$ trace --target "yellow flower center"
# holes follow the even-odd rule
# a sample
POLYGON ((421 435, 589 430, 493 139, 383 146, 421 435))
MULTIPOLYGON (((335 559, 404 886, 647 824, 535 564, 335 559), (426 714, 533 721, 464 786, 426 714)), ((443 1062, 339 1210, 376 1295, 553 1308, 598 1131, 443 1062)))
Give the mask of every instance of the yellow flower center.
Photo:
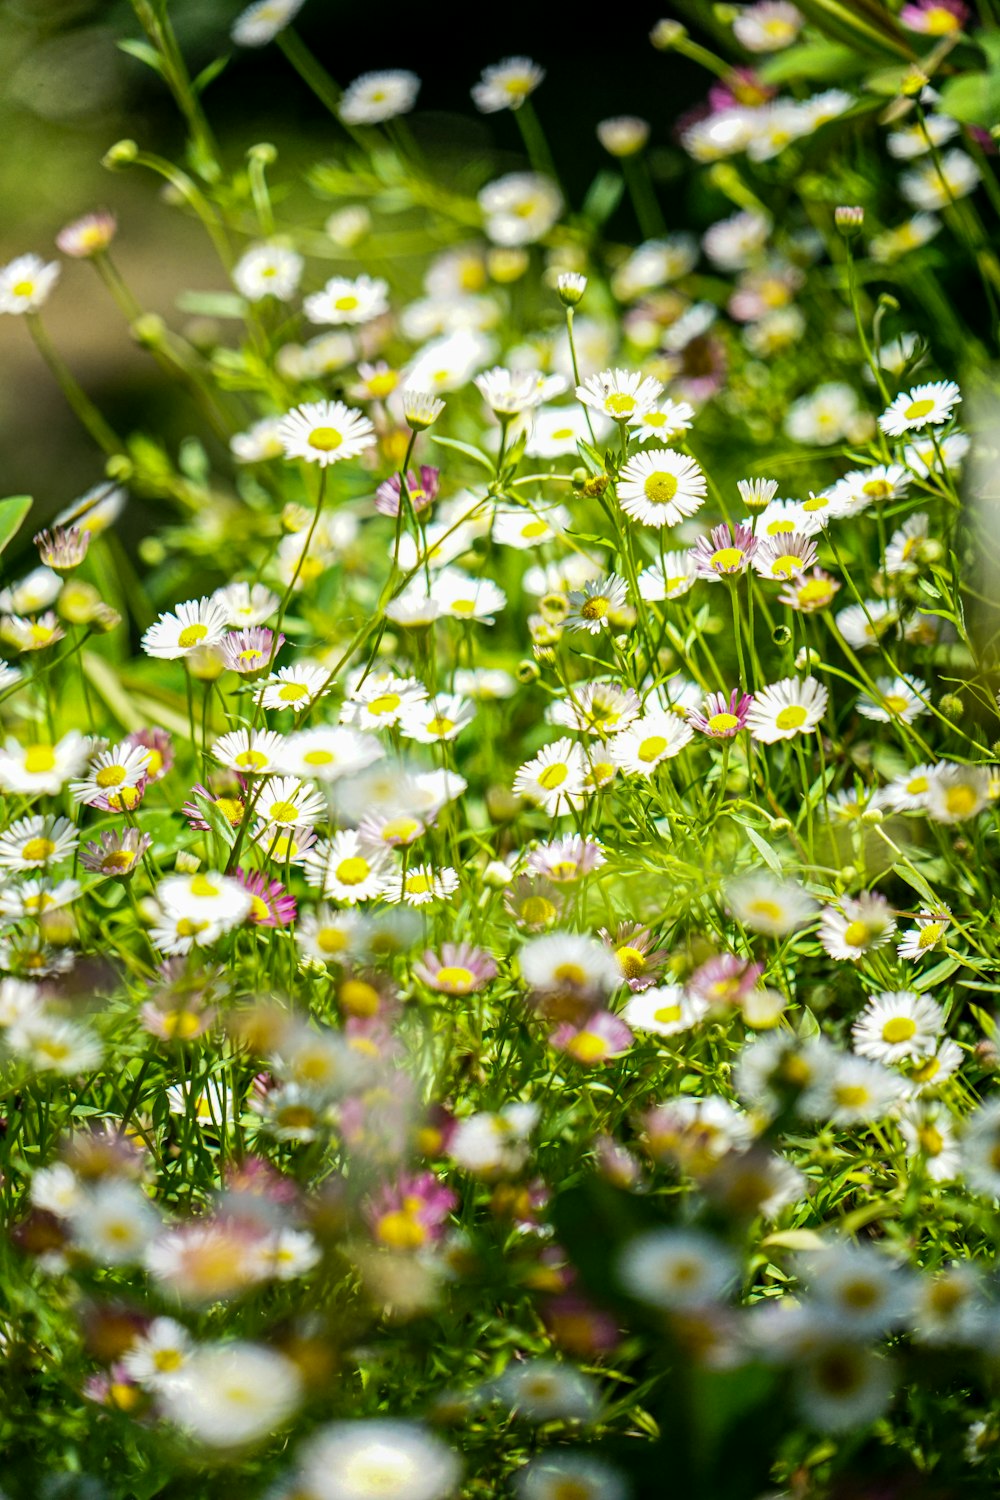
POLYGON ((918 948, 925 949, 931 947, 939 940, 944 930, 944 923, 939 921, 929 923, 921 929, 918 939, 918 948))
POLYGON ((934 401, 927 398, 910 403, 905 409, 903 415, 908 420, 918 420, 926 417, 934 408, 934 401))
POLYGON ((563 763, 557 763, 545 767, 538 775, 538 785, 545 790, 554 790, 566 781, 568 774, 568 767, 563 763))
POLYGON ((179 1350, 166 1348, 155 1351, 153 1358, 153 1363, 156 1370, 161 1373, 171 1373, 180 1368, 183 1363, 183 1355, 179 1350))
POLYGON ((521 535, 526 539, 534 539, 545 535, 548 530, 548 522, 541 520, 536 520, 526 524, 521 531, 521 535))
POLYGON ((430 893, 432 889, 432 878, 421 872, 407 876, 405 883, 405 891, 411 895, 421 895, 430 893))
POLYGON ((608 413, 619 420, 630 417, 634 413, 636 405, 635 397, 626 393, 612 393, 605 398, 605 408, 608 413))
POLYGON ((324 953, 332 955, 344 951, 348 944, 347 934, 343 930, 335 928, 322 928, 315 933, 315 941, 318 948, 324 953))
POLYGON ((445 717, 435 716, 429 720, 426 727, 428 733, 440 737, 446 736, 452 732, 456 726, 453 721, 445 717))
POLYGON ((317 427, 309 433, 308 441, 311 447, 321 452, 333 452, 341 446, 343 441, 343 436, 338 430, 331 427, 317 427))
POLYGON ((855 920, 849 923, 844 931, 843 937, 846 944, 851 947, 862 948, 868 945, 875 935, 874 931, 865 921, 855 920))
POLYGON ((653 1013, 653 1017, 658 1023, 665 1024, 673 1024, 680 1020, 682 1015, 682 1008, 676 1004, 671 1004, 659 1008, 653 1013))
POLYGON ((418 1249, 427 1241, 427 1231, 412 1212, 404 1208, 392 1211, 383 1215, 377 1225, 377 1237, 384 1244, 393 1249, 401 1250, 418 1249))
POLYGON ((346 980, 339 989, 339 998, 343 1007, 353 1014, 359 1016, 372 1016, 378 1013, 380 1006, 380 995, 373 985, 361 980, 346 980))
POLYGON ((27 747, 25 752, 24 765, 26 771, 30 774, 43 774, 52 771, 56 765, 56 757, 54 749, 51 745, 36 744, 27 747))
POLYGON ((338 865, 335 872, 336 879, 342 884, 348 886, 355 886, 364 882, 370 874, 370 866, 364 858, 357 856, 353 856, 341 861, 338 865))
POLYGON ((644 972, 647 966, 646 956, 638 949, 627 944, 616 949, 615 955, 624 976, 629 979, 637 977, 644 972))
POLYGON ((727 570, 738 567, 744 555, 741 549, 735 546, 729 546, 717 550, 713 553, 710 561, 712 566, 720 570, 727 570))
POLYGON ((204 640, 208 633, 208 627, 201 623, 194 623, 183 628, 178 635, 178 645, 184 649, 192 648, 204 640))
POLYGON ((771 571, 773 576, 778 577, 789 578, 802 568, 802 559, 794 554, 789 553, 780 555, 771 562, 771 571))
POLYGON ((554 905, 543 897, 535 895, 526 897, 520 907, 520 913, 523 921, 530 926, 545 926, 556 917, 556 909, 554 905))
POLYGON ((587 983, 587 972, 582 966, 571 961, 567 961, 555 967, 553 971, 553 978, 561 983, 582 987, 587 983))
POLYGON ((395 371, 388 371, 371 376, 367 382, 368 391, 370 396, 376 399, 380 399, 392 393, 398 384, 399 376, 395 371))
POLYGON ((608 615, 610 606, 607 598, 597 596, 586 601, 581 608, 581 617, 586 620, 602 620, 608 615))
POLYGON ((111 850, 102 857, 102 867, 106 872, 125 871, 131 868, 135 861, 135 855, 127 849, 111 850))
POLYGON ((241 799, 220 797, 213 802, 215 807, 232 826, 237 826, 242 820, 244 812, 244 804, 241 799))
POLYGON ((721 712, 712 715, 708 720, 709 729, 714 733, 724 733, 736 729, 739 725, 738 717, 728 712, 721 712))
POLYGON ((751 914, 775 922, 781 921, 783 915, 783 909, 777 902, 764 898, 758 898, 748 903, 748 909, 751 914))
POLYGON ((268 757, 263 753, 254 749, 249 749, 235 755, 235 764, 242 769, 254 772, 263 770, 268 765, 268 757))
POLYGON ((293 801, 278 801, 271 806, 270 813, 271 819, 276 822, 285 823, 293 823, 297 821, 301 811, 293 801))
POLYGON ((476 976, 469 968, 462 966, 449 966, 445 965, 438 970, 436 978, 438 983, 450 988, 460 990, 466 990, 472 987, 476 981, 476 976))
POLYGON ((347 312, 357 310, 360 304, 359 299, 356 295, 350 294, 346 294, 335 299, 333 305, 336 310, 347 312))
POLYGON ((860 1108, 866 1103, 869 1097, 868 1092, 862 1085, 839 1084, 834 1089, 834 1097, 838 1105, 848 1108, 860 1108))
POLYGON ((922 19, 925 32, 930 35, 939 36, 950 34, 961 29, 961 19, 952 11, 943 7, 934 7, 924 12, 922 19))
POLYGON ((189 887, 190 894, 198 898, 212 899, 221 894, 221 889, 203 874, 197 874, 192 877, 189 887))
POLYGON ((303 755, 303 764, 318 766, 321 765, 330 765, 334 760, 334 755, 329 750, 319 749, 315 749, 307 752, 303 755))
POLYGON ((801 606, 816 605, 828 602, 833 596, 833 591, 828 581, 821 578, 806 581, 798 587, 796 596, 801 606))
POLYGON ((51 857, 55 850, 56 846, 50 839, 41 836, 27 840, 22 849, 21 856, 24 861, 34 863, 41 863, 51 857))
POLYGON ((894 714, 900 714, 905 711, 909 704, 909 699, 901 694, 890 694, 885 696, 883 700, 884 706, 889 713, 894 714))
POLYGON ((792 729, 801 727, 807 719, 806 709, 800 705, 789 705, 781 710, 776 717, 776 726, 781 729, 792 729))
POLYGON ((27 298, 31 296, 35 290, 35 283, 29 279, 24 279, 13 285, 12 291, 15 296, 27 298))
POLYGON ((608 1054, 610 1048, 606 1039, 592 1032, 584 1031, 577 1034, 572 1040, 567 1049, 575 1059, 586 1064, 603 1060, 608 1054))
POLYGON ((125 769, 117 764, 100 769, 95 776, 95 783, 102 789, 118 786, 126 779, 125 769))
POLYGON ((284 702, 296 702, 306 695, 308 690, 303 684, 297 683, 286 683, 278 690, 277 697, 284 702))
POLYGON ((668 741, 663 736, 651 736, 643 740, 639 745, 637 751, 637 758, 647 764, 662 756, 668 747, 668 741))
POLYGON ((675 475, 666 471, 657 471, 647 476, 644 482, 643 488, 646 498, 655 504, 666 504, 672 501, 676 495, 678 488, 678 481, 675 475))
POLYGON ((393 712, 398 709, 401 703, 401 697, 394 693, 387 693, 374 698, 368 705, 368 712, 374 716, 380 716, 393 712))
POLYGON ((889 1044, 897 1044, 909 1040, 916 1034, 917 1028, 915 1021, 911 1017, 898 1016, 892 1018, 885 1023, 882 1029, 882 1040, 889 1044))
POLYGON ((383 825, 380 835, 384 842, 391 843, 398 842, 409 843, 420 833, 422 825, 414 818, 401 817, 389 820, 383 825))
POLYGON ((970 816, 975 812, 978 805, 978 799, 974 788, 965 783, 946 789, 945 802, 949 814, 958 817, 965 817, 970 816))

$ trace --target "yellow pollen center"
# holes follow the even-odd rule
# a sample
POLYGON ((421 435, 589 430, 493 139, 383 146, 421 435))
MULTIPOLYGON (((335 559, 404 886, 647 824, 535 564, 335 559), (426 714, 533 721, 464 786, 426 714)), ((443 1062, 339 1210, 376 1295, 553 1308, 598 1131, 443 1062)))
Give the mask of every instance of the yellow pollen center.
POLYGON ((428 733, 440 737, 446 736, 456 728, 455 723, 446 717, 435 716, 428 721, 426 728, 428 733))
POLYGON ((744 554, 740 548, 733 546, 729 546, 717 550, 713 553, 710 561, 712 566, 721 571, 726 571, 738 567, 743 559, 744 554))
POLYGON ((612 393, 605 398, 605 408, 609 414, 619 420, 630 417, 634 413, 636 405, 635 397, 626 393, 612 393))
POLYGON ((359 299, 356 295, 350 294, 346 294, 334 300, 334 308, 339 311, 353 311, 357 310, 360 304, 359 299))
POLYGON ((378 717, 395 711, 400 707, 401 699, 399 695, 394 693, 387 693, 374 698, 368 705, 368 710, 371 715, 378 717))
POLYGON ((95 776, 96 785, 103 789, 118 786, 126 779, 126 773, 123 767, 116 765, 102 768, 95 776))
POLYGON ((889 1044, 898 1044, 909 1040, 916 1034, 917 1028, 915 1021, 911 1018, 903 1016, 890 1018, 882 1027, 882 1040, 889 1044))
POLYGON ((886 709, 889 713, 896 714, 901 714, 909 705, 909 701, 904 695, 898 694, 889 694, 884 697, 883 702, 886 709))
POLYGON ((343 444, 343 436, 338 430, 331 427, 317 427, 309 433, 308 441, 310 446, 320 452, 333 452, 343 444))
POLYGON ((709 729, 714 733, 726 733, 739 727, 739 721, 738 717, 728 712, 721 712, 713 715, 708 719, 709 729))
POLYGON ((367 861, 361 857, 356 856, 347 858, 339 863, 335 872, 335 876, 340 883, 347 886, 355 886, 364 882, 370 874, 370 867, 367 861))
POLYGON ((273 804, 270 810, 271 821, 283 823, 293 823, 297 821, 300 814, 300 810, 293 801, 280 801, 273 804))
POLYGON ((268 764, 268 756, 257 750, 249 749, 236 755, 235 764, 242 769, 254 772, 263 770, 268 764))
POLYGON ((37 744, 26 747, 24 765, 26 771, 30 774, 42 774, 52 771, 56 765, 56 757, 53 746, 37 744))
POLYGON ((174 1040, 188 1040, 198 1035, 201 1028, 201 1019, 191 1011, 177 1010, 171 1010, 163 1014, 159 1019, 160 1027, 167 1038, 174 1040))
POLYGON ((526 524, 521 531, 521 535, 526 539, 534 539, 539 537, 545 535, 548 529, 548 523, 542 520, 536 520, 526 524))
POLYGON ((652 762, 664 754, 668 746, 668 741, 663 736, 652 736, 643 740, 639 745, 637 751, 637 758, 646 763, 652 762))
POLYGON ((945 925, 941 922, 931 922, 921 929, 918 939, 918 945, 922 950, 931 947, 940 939, 945 925))
POLYGON ((680 1020, 682 1015, 682 1010, 679 1005, 673 1004, 658 1008, 654 1013, 653 1017, 658 1023, 665 1024, 673 1024, 680 1020))
POLYGON ((627 979, 635 978, 644 972, 647 966, 646 956, 635 947, 625 945, 616 949, 615 955, 622 973, 627 979))
POLYGON ((277 696, 281 701, 293 703, 300 700, 303 696, 307 694, 308 689, 302 684, 296 683, 285 683, 278 691, 277 696))
POLYGON ((342 930, 334 928, 324 928, 318 930, 315 935, 316 946, 324 953, 331 954, 342 952, 346 949, 348 942, 347 936, 342 930))
POLYGON ((302 758, 304 764, 316 766, 331 764, 334 760, 333 754, 329 750, 317 749, 305 752, 302 758))
POLYGON ((966 784, 947 788, 945 801, 948 812, 955 816, 970 816, 977 808, 977 798, 974 789, 966 784))
POLYGON ((568 767, 562 763, 557 763, 545 767, 538 775, 538 785, 545 790, 554 790, 564 783, 568 775, 568 767))
POLYGON ((838 1105, 848 1108, 860 1108, 868 1101, 868 1091, 862 1086, 858 1085, 840 1084, 835 1087, 834 1096, 838 1105))
POLYGON ((428 875, 418 872, 407 877, 405 883, 405 891, 411 895, 423 895, 432 892, 432 879, 428 875))
POLYGON ((27 840, 21 851, 21 856, 24 861, 32 863, 41 863, 47 860, 54 853, 56 846, 52 841, 42 836, 27 840))
POLYGON ((106 871, 127 871, 135 861, 135 855, 127 849, 111 850, 102 857, 102 868, 106 871))
POLYGON ((799 728, 803 725, 807 717, 806 709, 800 705, 791 705, 782 709, 778 714, 775 721, 777 727, 782 730, 799 728))
POLYGON ((178 645, 184 649, 192 648, 204 640, 208 633, 208 627, 200 622, 183 627, 178 636, 178 645))
POLYGON ((585 1063, 596 1062, 607 1056, 609 1048, 606 1039, 592 1032, 582 1031, 572 1041, 568 1049, 577 1060, 585 1063))
POLYGON ((643 487, 646 498, 655 504, 665 505, 672 501, 676 495, 678 488, 678 481, 675 475, 666 471, 657 471, 646 477, 643 487))
POLYGON ((749 910, 751 914, 776 922, 782 920, 783 912, 781 906, 777 903, 766 898, 759 898, 749 903, 749 910))
POLYGON ((587 984, 587 975, 585 969, 578 964, 569 961, 556 966, 553 972, 553 978, 559 982, 581 987, 587 984))
POLYGON ((845 943, 850 947, 863 948, 871 941, 875 934, 868 924, 860 920, 854 920, 849 923, 845 929, 843 935, 845 943))
POLYGON ((191 878, 189 888, 190 894, 198 898, 213 899, 221 894, 221 889, 204 875, 197 874, 191 878))
POLYGON ((787 553, 781 555, 773 560, 771 566, 772 575, 778 577, 789 578, 802 568, 802 559, 794 554, 787 553))
POLYGON ((930 399, 923 399, 910 403, 905 409, 903 415, 908 420, 918 420, 926 417, 934 408, 934 402, 930 399))
POLYGON ((587 600, 581 607, 581 618, 588 620, 602 620, 608 615, 610 606, 607 598, 597 596, 587 600))
POLYGON ((476 978, 473 972, 465 966, 443 966, 437 972, 436 979, 438 983, 452 989, 467 990, 475 984, 476 978))

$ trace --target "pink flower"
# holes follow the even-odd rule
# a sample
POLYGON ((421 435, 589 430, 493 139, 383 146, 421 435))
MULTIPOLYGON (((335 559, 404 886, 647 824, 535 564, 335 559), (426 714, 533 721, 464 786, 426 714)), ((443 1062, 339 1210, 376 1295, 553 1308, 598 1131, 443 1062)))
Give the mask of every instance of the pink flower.
POLYGON ((245 871, 239 867, 235 872, 235 877, 252 897, 252 905, 247 920, 250 924, 270 927, 284 927, 294 921, 296 916, 296 900, 278 880, 270 880, 262 873, 245 871))
MULTIPOLYGON (((420 466, 419 477, 411 470, 407 471, 406 478, 407 495, 415 515, 429 507, 437 496, 440 471, 432 466, 420 466)), ((375 509, 381 514, 394 517, 399 514, 401 498, 401 476, 397 472, 381 483, 376 492, 374 503, 375 509)))
POLYGON ((401 1176, 394 1185, 385 1185, 366 1205, 366 1216, 379 1243, 396 1250, 417 1250, 440 1238, 447 1218, 457 1205, 458 1196, 431 1172, 401 1176))
POLYGON ((755 987, 763 971, 763 965, 745 960, 732 953, 724 953, 702 964, 689 979, 687 987, 690 992, 713 1006, 737 1004, 755 987))
POLYGON ((457 995, 465 995, 481 988, 497 975, 497 966, 492 957, 483 951, 466 944, 442 943, 440 958, 428 949, 421 960, 413 964, 413 970, 430 988, 442 993, 457 995))
POLYGON ((132 732, 125 737, 125 743, 130 746, 146 748, 149 752, 149 758, 146 768, 146 779, 151 784, 158 782, 166 776, 174 764, 174 754, 171 735, 165 730, 154 727, 132 732))
POLYGON ((705 696, 703 713, 693 710, 688 711, 688 720, 694 728, 713 738, 731 738, 746 727, 747 717, 754 700, 752 695, 733 690, 728 698, 722 693, 713 693, 705 696))
POLYGON ((970 10, 963 0, 916 0, 903 6, 899 14, 899 21, 909 29, 926 35, 937 36, 951 35, 964 29, 970 17, 970 10))
POLYGON ((714 527, 709 536, 702 535, 691 549, 690 554, 698 576, 713 581, 745 572, 757 546, 750 524, 740 523, 733 529, 728 522, 714 527))
POLYGON ((632 1032, 618 1017, 607 1011, 597 1011, 581 1024, 566 1022, 556 1028, 549 1036, 549 1044, 582 1064, 591 1065, 605 1062, 626 1052, 634 1040, 632 1032))

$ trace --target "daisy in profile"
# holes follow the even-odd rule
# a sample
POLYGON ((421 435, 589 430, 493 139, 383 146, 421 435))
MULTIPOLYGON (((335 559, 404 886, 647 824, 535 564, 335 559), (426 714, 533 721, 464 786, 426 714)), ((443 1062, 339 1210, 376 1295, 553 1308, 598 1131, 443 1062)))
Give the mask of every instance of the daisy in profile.
POLYGON ((928 425, 939 425, 947 421, 962 398, 959 388, 954 381, 941 381, 920 385, 898 395, 879 419, 879 428, 889 436, 900 437, 909 431, 922 428, 928 425))
POLYGON ((527 57, 517 56, 484 68, 481 79, 471 90, 473 101, 481 113, 495 113, 506 109, 517 110, 544 80, 546 71, 527 57))
POLYGON ((659 528, 676 525, 684 517, 694 514, 704 503, 706 492, 705 475, 695 460, 670 449, 653 449, 636 455, 623 466, 616 488, 619 505, 626 515, 644 525, 659 528))
POLYGON ((646 568, 639 574, 637 579, 640 597, 648 602, 656 602, 683 597, 693 586, 697 576, 693 560, 689 551, 670 551, 663 554, 661 561, 646 568))
POLYGON ((747 725, 754 739, 767 744, 817 730, 827 707, 829 690, 812 676, 802 679, 786 678, 757 692, 747 718, 747 725))
POLYGON ((316 324, 345 325, 360 325, 380 316, 388 310, 388 284, 382 279, 362 275, 354 279, 339 277, 330 278, 322 290, 305 298, 304 309, 309 320, 316 324))
POLYGON ((580 590, 572 590, 568 596, 569 610, 563 622, 566 628, 585 631, 593 635, 601 634, 625 608, 627 599, 627 587, 624 580, 614 573, 603 578, 587 581, 580 590))
POLYGON ((339 461, 353 458, 375 443, 374 429, 369 419, 360 412, 339 401, 320 401, 302 405, 294 409, 281 419, 278 434, 287 459, 299 459, 325 467, 339 461))
POLYGON ((798 532, 774 537, 766 536, 759 539, 751 559, 752 566, 761 578, 785 581, 800 576, 816 561, 817 553, 816 544, 812 537, 798 532))
POLYGON ((935 910, 922 912, 917 918, 915 926, 903 933, 897 945, 897 954, 902 958, 914 961, 937 949, 945 941, 951 918, 951 911, 945 905, 935 910))
POLYGON ((586 1067, 610 1061, 628 1051, 634 1040, 632 1032, 622 1019, 607 1010, 595 1011, 582 1023, 565 1022, 555 1028, 548 1037, 548 1044, 586 1067))
POLYGON ((663 392, 663 385, 652 377, 643 377, 639 372, 614 367, 588 377, 576 390, 577 399, 590 408, 620 424, 631 424, 635 418, 643 416, 654 408, 663 392))
POLYGON ((420 86, 419 77, 407 70, 386 70, 361 75, 350 83, 344 90, 338 110, 341 120, 348 125, 369 125, 380 124, 410 112, 414 106, 420 86))
POLYGON ((630 1489, 626 1478, 610 1465, 588 1453, 561 1449, 554 1452, 540 1454, 516 1471, 513 1478, 518 1500, 587 1500, 628 1500, 630 1489))
POLYGON ((542 749, 537 756, 522 765, 516 773, 513 786, 514 793, 539 805, 552 816, 568 812, 583 793, 586 765, 580 746, 565 737, 542 749))
POLYGON ((505 607, 507 601, 505 592, 488 577, 473 578, 456 568, 445 568, 432 580, 430 596, 442 614, 461 621, 474 621, 488 625, 493 625, 497 613, 505 607))
POLYGON ((656 710, 635 720, 620 733, 616 734, 611 749, 612 759, 624 774, 650 777, 662 762, 679 754, 693 738, 693 730, 689 722, 668 710, 656 710))
MULTIPOLYGON (((262 625, 277 608, 280 602, 278 596, 265 585, 259 583, 235 582, 215 591, 211 597, 211 602, 220 606, 223 611, 226 625, 233 629, 244 629, 262 625)), ((279 445, 275 453, 282 452, 279 445)))
POLYGON ((754 931, 774 937, 785 936, 811 919, 817 909, 817 903, 796 881, 781 881, 769 873, 760 870, 750 872, 727 883, 725 890, 727 904, 737 921, 754 931))
POLYGON ((880 677, 876 679, 877 697, 867 693, 859 695, 857 705, 858 713, 870 720, 887 723, 897 720, 910 724, 918 716, 929 712, 926 683, 922 679, 911 676, 898 676, 894 678, 880 677))
POLYGON ((877 893, 867 892, 856 898, 843 897, 839 907, 826 906, 821 913, 819 938, 828 956, 839 961, 856 961, 868 952, 874 951, 888 943, 896 929, 895 916, 886 899, 877 893))
POLYGON ((123 831, 104 829, 99 842, 86 845, 81 854, 81 865, 86 869, 114 878, 124 878, 132 874, 152 842, 151 836, 133 828, 128 828, 123 831))
POLYGON ((257 0, 238 16, 231 30, 231 35, 234 42, 242 46, 262 46, 269 42, 294 19, 305 0, 257 0))
POLYGON ((943 153, 935 152, 933 157, 901 175, 899 186, 904 197, 915 208, 929 215, 949 207, 955 202, 975 191, 981 179, 981 173, 974 159, 961 149, 953 148, 943 153))
POLYGON ((968 24, 971 14, 968 5, 962 0, 914 0, 902 6, 899 17, 902 24, 912 31, 925 35, 935 37, 951 36, 959 32, 968 24))
POLYGON ((174 612, 164 612, 142 637, 142 649, 150 656, 161 659, 175 659, 187 656, 198 649, 218 645, 226 634, 227 621, 225 608, 210 598, 204 597, 199 600, 180 603, 174 612))

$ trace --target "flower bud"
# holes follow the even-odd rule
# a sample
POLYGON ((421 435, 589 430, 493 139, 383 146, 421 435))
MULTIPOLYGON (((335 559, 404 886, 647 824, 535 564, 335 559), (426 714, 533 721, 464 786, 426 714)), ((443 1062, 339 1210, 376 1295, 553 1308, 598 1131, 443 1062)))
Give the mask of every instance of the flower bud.
POLYGON ((856 206, 836 206, 834 213, 835 225, 844 239, 854 239, 861 231, 864 221, 864 207, 856 206))
POLYGON ((108 170, 114 170, 132 163, 137 159, 139 152, 138 144, 132 139, 123 139, 116 143, 110 148, 102 159, 102 163, 108 170))
POLYGON ((247 151, 247 160, 258 162, 265 166, 273 165, 277 159, 278 153, 277 147, 273 143, 263 142, 251 146, 247 151))
POLYGON ((564 306, 571 307, 578 305, 584 294, 587 284, 587 277, 580 273, 572 272, 565 272, 558 275, 556 286, 559 297, 564 306))
POLYGON ((656 50, 669 50, 675 46, 687 36, 687 31, 684 25, 678 21, 669 19, 661 19, 655 24, 650 33, 650 41, 656 50))

